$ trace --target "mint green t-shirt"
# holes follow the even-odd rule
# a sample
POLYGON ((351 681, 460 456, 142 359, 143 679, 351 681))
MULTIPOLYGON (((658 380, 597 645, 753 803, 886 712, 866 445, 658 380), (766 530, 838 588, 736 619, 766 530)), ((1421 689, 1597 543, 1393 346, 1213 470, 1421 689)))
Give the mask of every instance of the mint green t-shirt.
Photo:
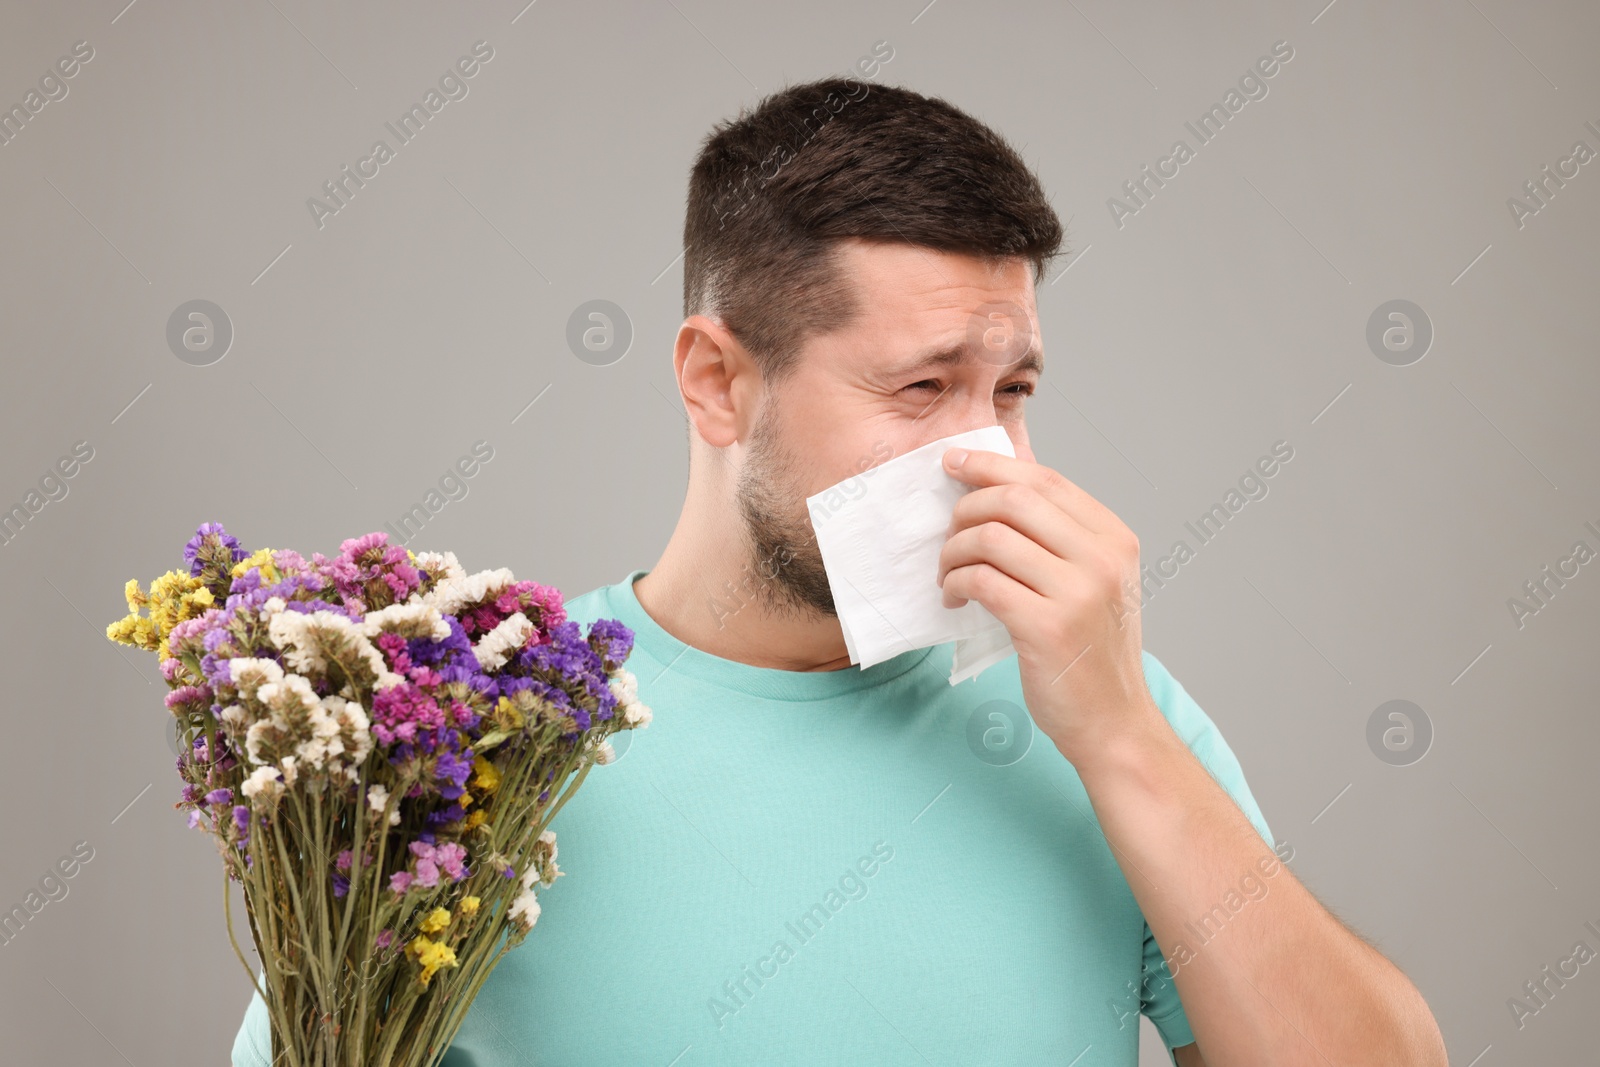
MULTIPOLYGON (((596 768, 554 820, 562 877, 539 894, 542 911, 534 929, 485 981, 441 1067, 695 1067, 862 1064, 926 1067, 930 1064, 1135 1067, 1141 1012, 1151 1019, 1169 1049, 1195 1040, 1168 970, 1073 767, 1027 719, 1015 656, 951 687, 951 644, 907 652, 867 669, 797 672, 747 666, 684 645, 647 616, 632 590, 639 571, 567 602, 570 619, 617 618, 636 633, 628 665, 654 718, 648 728, 617 737, 618 761, 596 768)), ((1163 714, 1271 846, 1273 838, 1232 751, 1208 716, 1151 653, 1143 653, 1145 678, 1163 714)), ((254 993, 232 1051, 234 1067, 270 1067, 266 1004, 254 993)))

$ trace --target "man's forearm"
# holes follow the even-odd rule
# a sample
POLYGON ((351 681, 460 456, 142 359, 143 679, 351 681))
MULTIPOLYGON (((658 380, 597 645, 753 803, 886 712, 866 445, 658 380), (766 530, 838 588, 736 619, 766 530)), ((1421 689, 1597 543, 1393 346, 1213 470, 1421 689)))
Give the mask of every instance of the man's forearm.
POLYGON ((1088 753, 1070 753, 1114 853, 1165 956, 1207 1067, 1398 1064, 1446 1067, 1447 1058, 1437 1024, 1418 990, 1395 966, 1333 918, 1278 859, 1240 809, 1181 740, 1153 702, 1119 721, 1128 725, 1088 753))

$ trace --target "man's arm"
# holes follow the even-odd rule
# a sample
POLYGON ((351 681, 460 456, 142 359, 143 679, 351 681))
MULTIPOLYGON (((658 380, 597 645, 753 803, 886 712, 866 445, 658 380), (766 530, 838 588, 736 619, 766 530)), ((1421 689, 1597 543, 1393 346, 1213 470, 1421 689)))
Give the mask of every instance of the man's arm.
POLYGON ((1138 539, 1115 514, 1066 477, 1034 461, 1025 447, 1014 457, 986 450, 948 449, 944 470, 973 488, 957 501, 937 574, 947 608, 976 600, 1005 625, 1017 650, 1024 701, 1035 723, 1075 767, 1155 941, 1175 959, 1174 981, 1193 1035, 1212 1067, 1402 1064, 1412 1067, 1448 1067, 1443 1040, 1425 1000, 1399 969, 1341 924, 1281 865, 1248 819, 1166 720, 1143 675, 1138 539), (1179 951, 1190 925, 1217 909, 1228 925, 1189 956, 1179 951), (1273 892, 1235 908, 1243 878, 1275 872, 1273 892))
POLYGON ((1094 746, 1062 752, 1074 763, 1108 840, 1155 938, 1163 947, 1198 1048, 1174 1050, 1180 1067, 1209 1063, 1216 1067, 1355 1064, 1447 1065, 1446 1052, 1436 1022, 1419 992, 1399 969, 1330 914, 1266 846, 1257 830, 1176 733, 1148 692, 1146 700, 1113 717, 1121 726, 1102 735, 1094 746), (1272 890, 1240 908, 1239 885, 1248 876, 1272 876, 1272 890), (1225 928, 1199 945, 1192 931, 1217 909, 1229 917, 1225 928))

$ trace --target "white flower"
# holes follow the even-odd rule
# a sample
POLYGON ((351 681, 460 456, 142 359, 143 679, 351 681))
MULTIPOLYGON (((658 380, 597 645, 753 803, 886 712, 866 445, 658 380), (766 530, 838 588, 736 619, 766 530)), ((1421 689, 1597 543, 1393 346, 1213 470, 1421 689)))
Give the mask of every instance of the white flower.
POLYGON ((250 725, 246 733, 246 751, 249 761, 254 764, 265 764, 265 758, 261 752, 262 745, 270 736, 282 733, 281 725, 271 718, 258 719, 250 725))
POLYGON ((283 774, 283 782, 285 786, 292 786, 297 779, 297 757, 291 755, 283 758, 280 762, 281 769, 283 774))
POLYGON ((508 912, 508 917, 525 933, 532 929, 541 911, 541 907, 538 903, 535 892, 531 888, 527 889, 514 900, 508 912))
POLYGON ((273 616, 268 626, 268 634, 275 647, 283 651, 286 662, 296 671, 323 672, 328 665, 324 649, 329 647, 346 650, 365 662, 375 679, 374 688, 385 689, 402 683, 404 678, 388 670, 386 661, 361 630, 344 615, 326 610, 318 610, 308 613, 286 611, 273 616))
POLYGON ((435 573, 442 568, 443 578, 458 579, 465 577, 465 572, 454 553, 447 551, 442 553, 429 551, 415 554, 415 566, 435 573))
POLYGON ((324 698, 306 707, 305 725, 310 736, 304 736, 306 731, 297 731, 303 738, 296 747, 296 755, 313 768, 322 768, 329 757, 338 755, 343 749, 339 725, 329 713, 328 701, 344 702, 342 697, 333 696, 324 698))
POLYGON ((247 797, 252 797, 265 793, 270 799, 282 795, 285 789, 284 784, 279 781, 279 770, 271 766, 264 766, 256 769, 241 786, 241 793, 247 797))
MULTIPOLYGON (((385 786, 376 783, 369 788, 367 798, 369 805, 376 814, 382 814, 389 801, 389 794, 385 786)), ((400 820, 400 813, 397 805, 395 810, 389 813, 388 825, 397 825, 400 820)))
POLYGON ((608 738, 597 745, 595 761, 598 765, 608 765, 616 761, 615 749, 608 738))
POLYGON ((467 605, 479 603, 494 596, 515 581, 513 573, 507 567, 478 572, 468 576, 447 578, 437 583, 422 600, 444 615, 458 614, 460 608, 467 605))
POLYGON ((538 839, 539 843, 546 846, 548 850, 546 877, 540 879, 540 884, 548 887, 553 884, 555 879, 562 873, 556 863, 557 852, 556 837, 554 831, 547 829, 540 834, 538 839))
POLYGON ((319 699, 307 678, 299 674, 285 674, 280 680, 266 683, 257 688, 256 698, 275 713, 301 713, 303 709, 320 708, 319 699))
POLYGON ((239 691, 242 698, 253 698, 260 687, 270 683, 279 682, 283 679, 284 673, 280 665, 272 659, 249 657, 235 657, 228 661, 230 681, 239 691))
POLYGON ((366 614, 360 627, 361 632, 368 638, 376 638, 381 632, 392 632, 409 639, 428 637, 439 642, 447 639, 451 632, 449 625, 434 607, 417 601, 392 605, 366 614))
POLYGON ((608 678, 608 685, 612 692, 621 703, 626 703, 637 698, 637 680, 635 675, 625 667, 620 667, 608 678))
POLYGON ((358 764, 364 761, 371 749, 372 743, 369 718, 359 703, 333 696, 323 698, 322 702, 340 729, 341 738, 350 743, 341 745, 351 763, 358 764))
POLYGON ((274 616, 286 610, 286 600, 280 596, 274 596, 265 601, 259 612, 259 618, 263 621, 268 621, 274 616))
POLYGON ((649 724, 653 716, 650 708, 638 700, 637 680, 634 674, 625 668, 619 668, 608 680, 608 687, 620 706, 624 723, 630 727, 641 728, 649 724))
POLYGON ((556 863, 557 850, 555 833, 547 829, 540 834, 531 851, 529 866, 524 870, 520 881, 525 891, 531 892, 536 885, 551 886, 562 873, 556 863))
POLYGON ((492 630, 483 636, 472 649, 480 666, 486 671, 492 671, 502 666, 513 652, 520 649, 533 630, 533 623, 520 610, 502 621, 492 630))

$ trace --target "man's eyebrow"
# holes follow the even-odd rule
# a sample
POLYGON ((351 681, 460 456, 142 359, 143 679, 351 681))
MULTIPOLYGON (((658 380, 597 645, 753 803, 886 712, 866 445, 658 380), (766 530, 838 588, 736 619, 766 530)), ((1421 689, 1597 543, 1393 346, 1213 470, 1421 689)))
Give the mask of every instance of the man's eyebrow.
MULTIPOLYGON (((963 342, 926 351, 887 370, 888 377, 896 379, 925 370, 958 366, 970 358, 968 346, 963 342)), ((1006 365, 1003 369, 1008 373, 1031 371, 1042 375, 1044 364, 1043 357, 1035 343, 1029 351, 1013 363, 1006 365)))

